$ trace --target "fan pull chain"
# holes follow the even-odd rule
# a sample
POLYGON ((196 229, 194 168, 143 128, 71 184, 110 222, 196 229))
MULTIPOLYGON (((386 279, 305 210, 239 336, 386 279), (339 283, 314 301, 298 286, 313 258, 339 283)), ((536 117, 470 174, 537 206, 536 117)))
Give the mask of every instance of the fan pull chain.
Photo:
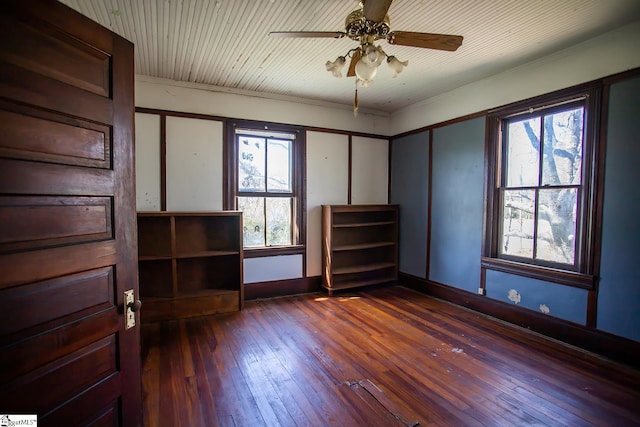
POLYGON ((358 80, 356 77, 355 81, 356 85, 355 89, 354 106, 354 117, 357 117, 358 113, 359 106, 358 95, 358 80))

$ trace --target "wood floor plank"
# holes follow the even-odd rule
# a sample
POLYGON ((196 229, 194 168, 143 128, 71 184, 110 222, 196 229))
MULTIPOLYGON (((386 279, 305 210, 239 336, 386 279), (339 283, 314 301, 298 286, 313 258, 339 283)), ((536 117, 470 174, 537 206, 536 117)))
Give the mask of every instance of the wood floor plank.
POLYGON ((640 372, 463 308, 397 286, 337 294, 329 298, 321 293, 247 302, 243 312, 143 325, 143 410, 145 426, 382 426, 405 425, 416 419, 423 426, 503 426, 526 425, 563 426, 640 426, 640 372), (378 390, 371 394, 359 383, 370 380, 378 390))
MULTIPOLYGON (((526 382, 537 381, 543 389, 548 389, 552 392, 558 384, 558 378, 562 378, 562 384, 569 387, 560 395, 554 398, 571 404, 574 400, 576 393, 583 393, 582 386, 576 379, 584 377, 571 375, 571 367, 566 367, 562 370, 558 371, 554 369, 555 365, 546 359, 541 361, 531 355, 524 356, 527 352, 525 348, 520 351, 515 351, 518 347, 511 347, 511 343, 505 342, 500 348, 504 350, 505 346, 514 349, 511 353, 499 352, 494 353, 485 351, 475 353, 476 358, 483 358, 483 365, 478 367, 486 369, 498 367, 503 372, 511 370, 510 380, 514 382, 511 388, 517 385, 522 385, 521 381, 526 382), (534 377, 530 372, 535 372, 534 377)), ((601 413, 590 418, 592 421, 601 416, 606 416, 611 419, 620 422, 621 418, 620 414, 613 413, 605 414, 608 405, 605 401, 599 405, 594 405, 586 411, 579 409, 581 415, 589 417, 589 412, 595 412, 601 413)), ((447 340, 463 347, 460 341, 455 336, 445 335, 437 326, 429 330, 430 335, 440 336, 443 340, 447 340)), ((593 401, 592 395, 584 395, 579 398, 578 403, 585 399, 593 401)), ((466 368, 474 364, 474 360, 472 359, 461 368, 466 368)), ((625 395, 618 398, 628 399, 629 395, 625 395)), ((470 329, 461 329, 468 334, 470 329)), ((474 351, 466 351, 473 356, 474 351)), ((452 331, 448 329, 447 334, 452 331)))
POLYGON ((189 344, 192 348, 194 376, 198 393, 200 410, 202 415, 202 419, 205 424, 213 427, 218 426, 217 421, 216 410, 213 395, 213 391, 208 381, 206 361, 207 354, 210 354, 206 342, 203 342, 201 338, 207 334, 201 322, 185 322, 187 327, 186 331, 189 344))
POLYGON ((274 350, 269 346, 260 345, 256 340, 251 325, 240 324, 240 328, 236 328, 232 333, 227 335, 230 340, 228 344, 233 346, 240 355, 238 365, 245 375, 245 379, 257 403, 263 419, 266 425, 286 425, 309 424, 305 411, 301 409, 295 395, 299 394, 296 385, 290 384, 296 380, 291 378, 274 350))
POLYGON ((143 368, 142 373, 143 403, 143 419, 147 421, 147 425, 159 426, 160 398, 160 371, 159 367, 160 359, 159 336, 159 324, 154 324, 146 325, 142 332, 146 342, 142 342, 145 350, 142 354, 142 364, 143 368))
MULTIPOLYGON (((407 335, 401 336, 399 340, 389 340, 389 338, 372 336, 368 345, 379 354, 389 354, 387 361, 403 368, 394 372, 392 382, 398 383, 402 381, 405 389, 418 388, 428 391, 422 398, 440 401, 441 407, 448 407, 454 405, 455 410, 449 412, 448 419, 455 418, 454 413, 460 414, 461 419, 453 420, 458 423, 471 424, 475 421, 467 417, 470 412, 468 403, 469 393, 472 389, 472 384, 466 383, 464 389, 450 388, 448 379, 453 371, 438 361, 426 359, 426 363, 419 366, 412 364, 411 358, 417 346, 411 343, 411 333, 416 331, 409 330, 407 335), (421 384, 419 379, 426 379, 421 384), (410 355, 408 359, 404 357, 410 355)), ((376 313, 373 304, 368 304, 368 310, 360 311, 354 306, 345 311, 345 315, 358 313, 366 318, 357 327, 365 327, 368 323, 375 322, 377 316, 383 324, 392 320, 376 313)), ((482 411, 473 414, 482 421, 482 411)), ((387 376, 383 375, 377 378, 382 381, 387 376)))
POLYGON ((305 393, 311 396, 315 403, 314 408, 319 411, 323 421, 317 425, 345 426, 361 425, 367 421, 361 418, 360 414, 355 407, 345 404, 345 396, 343 392, 344 378, 352 378, 355 374, 353 370, 348 373, 339 368, 340 375, 332 368, 350 367, 346 364, 334 364, 337 359, 330 357, 334 349, 329 347, 327 342, 316 340, 325 334, 319 334, 315 326, 310 328, 308 323, 300 327, 296 316, 290 317, 291 312, 284 308, 288 305, 296 303, 296 297, 286 300, 274 301, 269 304, 271 313, 287 321, 288 328, 278 336, 282 343, 294 352, 294 356, 306 362, 299 365, 297 378, 301 380, 305 393), (342 407, 349 409, 336 414, 335 412, 335 407, 342 407), (285 301, 285 307, 279 308, 279 303, 285 301), (325 391, 332 389, 336 391, 335 395, 325 391))
MULTIPOLYGON (((221 421, 229 419, 233 420, 234 424, 239 426, 250 425, 265 425, 254 397, 246 382, 242 371, 238 365, 234 350, 229 344, 231 341, 227 339, 227 334, 233 334, 233 328, 227 326, 230 322, 215 323, 214 321, 211 325, 218 342, 217 352, 219 352, 216 358, 217 370, 222 384, 215 395, 218 403, 220 398, 225 405, 219 404, 218 407, 222 410, 223 418, 221 421), (221 390, 226 393, 220 393, 221 390)), ((229 320, 228 316, 225 320, 229 320)))
MULTIPOLYGON (((280 362, 285 366, 290 375, 296 379, 297 385, 302 392, 303 397, 299 403, 306 405, 303 409, 310 413, 312 425, 323 425, 327 419, 333 419, 331 405, 317 404, 326 399, 326 391, 325 387, 332 388, 340 382, 335 382, 326 367, 314 360, 314 356, 324 352, 319 347, 305 348, 305 343, 314 342, 307 329, 299 327, 297 323, 292 323, 287 317, 284 310, 268 309, 270 317, 264 319, 259 323, 264 327, 260 332, 267 335, 270 344, 278 348, 287 348, 287 354, 280 358, 280 362), (270 330, 275 321, 281 326, 276 331, 270 330), (319 389, 315 387, 316 383, 325 386, 319 389), (290 362, 297 361, 295 365, 290 362), (302 351, 297 351, 300 346, 302 351)), ((341 419, 334 419, 335 425, 340 425, 344 422, 349 422, 349 417, 346 413, 341 419)))
MULTIPOLYGON (((177 426, 178 422, 177 416, 180 409, 175 407, 176 393, 173 384, 174 378, 180 378, 180 372, 172 366, 171 359, 172 354, 177 350, 173 345, 177 332, 172 326, 171 321, 160 325, 158 335, 167 339, 160 341, 159 348, 159 361, 158 365, 159 373, 159 385, 157 390, 148 390, 149 395, 154 392, 159 393, 160 399, 159 415, 158 418, 160 426, 173 424, 177 426)), ((146 373, 143 368, 143 375, 146 373)))

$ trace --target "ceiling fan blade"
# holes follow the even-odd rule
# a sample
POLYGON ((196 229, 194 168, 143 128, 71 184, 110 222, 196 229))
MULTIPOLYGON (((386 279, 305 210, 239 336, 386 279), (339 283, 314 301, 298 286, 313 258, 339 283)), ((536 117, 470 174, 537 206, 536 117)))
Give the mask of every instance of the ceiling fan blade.
POLYGON ((279 38, 340 38, 345 37, 346 33, 339 31, 302 31, 298 32, 292 31, 275 31, 269 33, 269 36, 279 38))
POLYGON ((358 61, 360 60, 361 56, 361 50, 357 50, 353 52, 351 60, 347 74, 347 77, 352 77, 356 75, 355 72, 355 67, 358 61))
POLYGON ((382 22, 386 16, 389 8, 393 0, 364 0, 363 12, 366 19, 370 21, 377 22, 382 22))
POLYGON ((451 35, 413 32, 399 31, 396 31, 389 33, 387 39, 389 43, 399 45, 433 49, 449 51, 455 51, 462 43, 464 37, 457 35, 451 35))

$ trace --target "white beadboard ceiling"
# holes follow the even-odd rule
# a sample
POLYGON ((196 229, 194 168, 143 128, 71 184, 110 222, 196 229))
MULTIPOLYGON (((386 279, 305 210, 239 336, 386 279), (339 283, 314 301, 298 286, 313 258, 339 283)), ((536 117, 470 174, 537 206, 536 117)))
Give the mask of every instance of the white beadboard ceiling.
MULTIPOLYGON (((267 36, 270 31, 343 31, 346 14, 358 7, 358 1, 349 0, 61 0, 66 4, 134 43, 136 73, 140 75, 216 86, 230 90, 262 92, 260 96, 291 97, 349 105, 353 104, 354 78, 334 78, 323 65, 357 45, 351 39, 279 39, 267 36)), ((409 61, 409 65, 396 79, 383 63, 371 87, 359 89, 360 107, 389 113, 406 106, 565 48, 640 19, 640 0, 395 0, 389 10, 392 30, 453 34, 464 36, 463 44, 455 53, 392 45, 384 41, 379 42, 387 53, 409 61)))

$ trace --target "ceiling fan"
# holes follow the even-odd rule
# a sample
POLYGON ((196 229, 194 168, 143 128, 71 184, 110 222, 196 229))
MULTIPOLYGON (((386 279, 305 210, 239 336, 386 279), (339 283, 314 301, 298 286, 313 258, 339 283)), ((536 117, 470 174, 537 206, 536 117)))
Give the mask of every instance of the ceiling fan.
POLYGON ((394 56, 387 55, 381 47, 373 45, 375 41, 385 39, 389 44, 449 51, 455 51, 462 44, 463 36, 403 31, 391 31, 389 17, 387 13, 393 0, 362 0, 361 7, 350 13, 345 19, 345 31, 277 31, 268 33, 271 37, 292 38, 339 38, 348 37, 358 42, 358 46, 350 50, 344 55, 339 56, 335 61, 326 61, 326 70, 341 78, 347 56, 351 58, 346 77, 356 76, 356 90, 354 106, 354 113, 357 113, 358 106, 357 91, 357 85, 368 86, 375 76, 378 67, 385 58, 396 76, 408 65, 408 61, 400 61, 394 56))

